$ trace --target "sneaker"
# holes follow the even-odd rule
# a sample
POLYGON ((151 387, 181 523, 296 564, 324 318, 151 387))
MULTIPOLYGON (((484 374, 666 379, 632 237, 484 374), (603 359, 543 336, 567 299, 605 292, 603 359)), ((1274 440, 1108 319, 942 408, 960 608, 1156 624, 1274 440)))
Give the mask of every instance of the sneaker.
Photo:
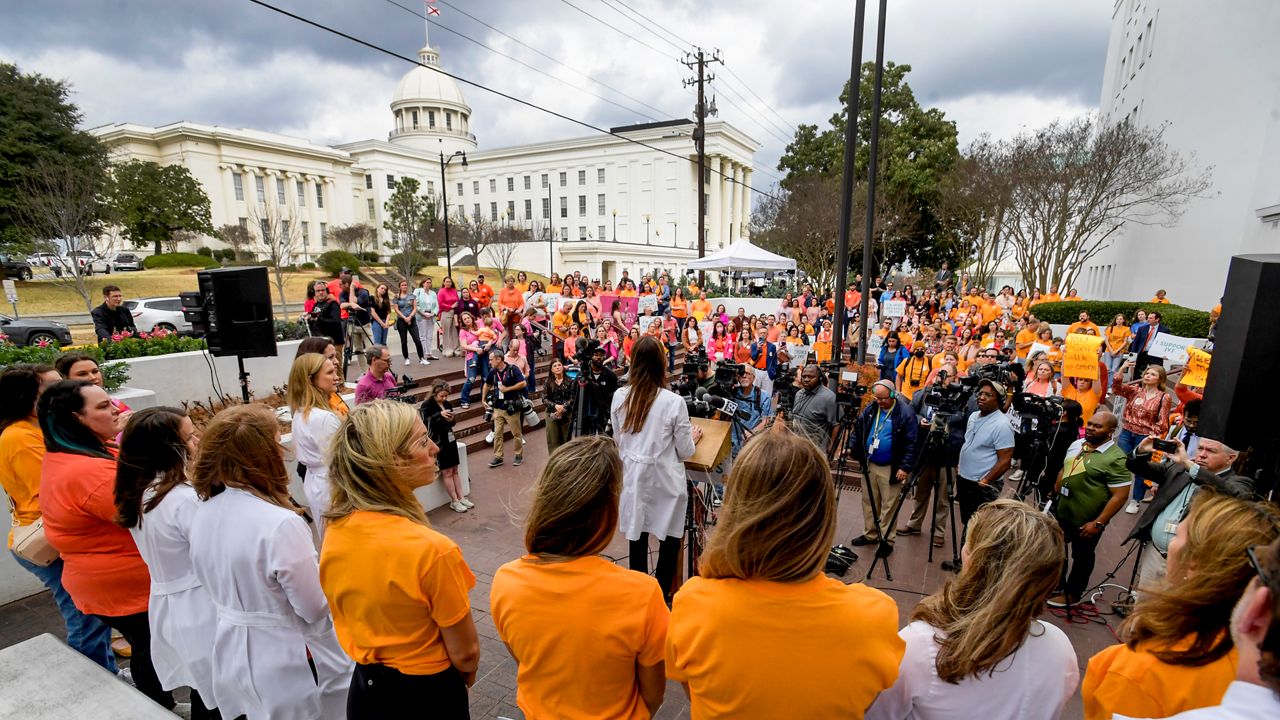
POLYGON ((469 509, 474 507, 474 503, 467 498, 463 496, 458 502, 465 506, 465 507, 469 509))
POLYGON ((504 464, 504 459, 496 457, 489 462, 488 467, 491 468, 495 468, 500 466, 504 464))
POLYGON ((410 359, 406 357, 404 360, 404 365, 408 366, 409 365, 411 364, 411 360, 410 359))
POLYGON ((436 361, 440 360, 440 357, 434 355, 428 354, 426 359, 428 360, 432 360, 436 361))
POLYGON ((492 444, 495 439, 495 432, 491 430, 485 437, 485 442, 488 444, 492 444))
POLYGON ((1025 470, 1019 469, 1012 472, 1009 479, 1012 481, 1017 482, 1022 480, 1025 474, 1025 470))
POLYGON ((1064 608, 1070 605, 1074 605, 1078 603, 1078 599, 1072 599, 1064 594, 1063 594, 1052 597, 1047 602, 1047 606, 1055 608, 1064 608))
POLYGON ((425 366, 429 366, 430 365, 430 361, 426 358, 421 358, 420 360, 420 364, 425 366))
POLYGON ((513 464, 515 466, 520 466, 523 462, 523 455, 517 455, 514 457, 513 464))
POLYGON ((464 505, 461 501, 452 501, 449 506, 452 510, 458 513, 464 513, 468 511, 468 506, 464 505))
POLYGON ((903 536, 909 536, 918 535, 921 533, 921 529, 913 528, 907 526, 897 528, 897 534, 903 536))
POLYGON ((469 409, 471 403, 463 402, 459 404, 460 409, 464 410, 469 409))
POLYGON ((1125 514, 1137 514, 1140 508, 1140 503, 1135 500, 1130 500, 1124 509, 1125 514))
POLYGON ((126 668, 119 668, 116 677, 123 682, 131 686, 135 686, 136 685, 132 676, 130 668, 124 667, 126 668))

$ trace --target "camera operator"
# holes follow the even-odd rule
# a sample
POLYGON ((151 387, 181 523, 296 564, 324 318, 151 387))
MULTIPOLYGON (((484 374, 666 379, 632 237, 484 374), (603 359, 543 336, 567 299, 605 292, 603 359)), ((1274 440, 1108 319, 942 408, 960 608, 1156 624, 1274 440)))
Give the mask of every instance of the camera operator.
POLYGON ((801 389, 796 393, 792 406, 791 417, 820 448, 825 450, 834 437, 834 428, 838 421, 837 395, 822 382, 822 372, 818 365, 808 364, 802 370, 800 376, 801 389))
POLYGON ((619 386, 619 381, 616 375, 606 364, 607 350, 598 344, 591 347, 590 360, 582 370, 586 383, 584 398, 584 434, 606 434, 608 429, 609 415, 613 397, 619 386))
POLYGON ((507 363, 503 351, 493 350, 490 354, 491 371, 483 386, 482 397, 487 406, 493 411, 494 455, 488 466, 495 469, 504 463, 503 447, 505 430, 511 428, 515 445, 513 466, 522 465, 524 444, 521 419, 527 402, 525 389, 526 381, 519 369, 507 363))
POLYGON ((358 405, 387 397, 388 391, 395 389, 398 385, 395 376, 389 369, 391 365, 391 352, 385 345, 374 345, 364 353, 369 369, 363 374, 357 382, 355 393, 355 404, 358 405))
POLYGON ((340 307, 348 313, 347 326, 351 351, 355 354, 362 369, 367 367, 365 352, 372 343, 370 328, 371 321, 372 299, 368 291, 353 282, 349 275, 341 278, 340 307))
POLYGON ((875 402, 868 405, 859 416, 854 452, 862 467, 865 486, 862 496, 864 520, 864 534, 850 541, 856 547, 880 542, 879 527, 891 549, 897 529, 891 524, 893 508, 901 492, 903 483, 915 468, 919 452, 918 421, 911 407, 896 391, 892 382, 879 380, 871 386, 875 402))
POLYGON ((1133 478, 1126 469, 1124 452, 1112 440, 1118 425, 1117 417, 1107 410, 1095 413, 1085 427, 1085 437, 1074 441, 1067 452, 1068 464, 1056 477, 1053 511, 1070 549, 1070 571, 1064 582, 1064 593, 1047 601, 1050 607, 1061 607, 1080 602, 1094 568, 1097 545, 1109 521, 1123 508, 1133 478))
POLYGON ((308 315, 308 321, 312 335, 328 337, 333 343, 336 351, 336 357, 341 358, 343 351, 344 335, 342 326, 341 305, 330 295, 328 286, 324 281, 319 281, 314 284, 315 303, 311 311, 308 315))
POLYGON ((757 376, 751 368, 743 366, 739 370, 737 378, 738 383, 733 395, 733 400, 738 404, 740 412, 746 412, 746 417, 739 417, 733 424, 731 435, 731 457, 736 458, 743 445, 766 420, 773 415, 771 396, 765 393, 756 383, 757 376))
POLYGON ((964 443, 960 451, 957 480, 957 493, 963 522, 966 527, 974 512, 983 505, 999 497, 1004 475, 1010 469, 1015 443, 1015 436, 1007 416, 1002 410, 1002 403, 1006 395, 1006 388, 1001 384, 988 379, 979 380, 975 397, 978 409, 968 417, 964 443))
POLYGON ((1222 442, 1208 438, 1200 437, 1194 457, 1189 458, 1182 441, 1171 440, 1173 450, 1163 451, 1159 460, 1154 453, 1157 438, 1149 436, 1139 443, 1128 460, 1127 467, 1137 478, 1151 480, 1158 485, 1152 502, 1146 505, 1126 540, 1138 539, 1149 543, 1157 552, 1143 552, 1139 574, 1139 586, 1149 586, 1164 577, 1169 546, 1186 514, 1193 498, 1202 488, 1243 499, 1253 498, 1254 490, 1250 478, 1236 474, 1232 467, 1239 453, 1222 442))
MULTIPOLYGON (((922 530, 929 505, 933 506, 932 543, 935 548, 945 545, 945 535, 949 520, 949 491, 945 469, 950 467, 954 474, 964 440, 967 421, 970 414, 977 410, 976 399, 970 396, 964 409, 951 413, 947 421, 946 448, 932 449, 922 445, 920 462, 924 464, 916 486, 913 512, 905 525, 898 528, 897 534, 907 536, 919 534, 922 530)), ((940 371, 936 380, 912 398, 911 404, 919 419, 918 433, 925 438, 939 408, 926 404, 930 394, 960 387, 958 375, 951 369, 940 371)))

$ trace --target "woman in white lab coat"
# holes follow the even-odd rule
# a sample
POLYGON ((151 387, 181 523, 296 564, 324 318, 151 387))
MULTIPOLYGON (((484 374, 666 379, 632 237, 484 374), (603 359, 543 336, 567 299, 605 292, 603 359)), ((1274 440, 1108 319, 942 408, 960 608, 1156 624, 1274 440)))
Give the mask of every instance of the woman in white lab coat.
POLYGON ((150 407, 132 414, 122 435, 114 495, 119 524, 129 530, 150 573, 149 619, 151 660, 163 689, 170 690, 185 686, 191 688, 191 717, 196 720, 211 717, 209 710, 218 706, 212 691, 212 656, 216 615, 210 597, 193 572, 189 549, 189 530, 200 503, 186 476, 186 465, 197 449, 198 435, 191 421, 182 410, 171 407, 150 407))
POLYGON ((659 555, 655 575, 666 596, 670 598, 678 561, 688 499, 684 460, 691 456, 701 435, 700 429, 691 426, 684 399, 665 388, 667 369, 664 347, 656 337, 645 335, 635 342, 632 352, 629 384, 614 395, 611 411, 614 434, 623 463, 623 485, 619 503, 619 527, 630 543, 628 564, 632 570, 648 573, 649 533, 660 538, 659 555))
POLYGON ((213 691, 223 718, 245 715, 250 720, 313 720, 345 717, 346 700, 353 664, 338 644, 328 605, 320 586, 317 553, 305 521, 292 506, 275 415, 263 404, 231 407, 217 414, 203 433, 200 453, 192 472, 192 483, 203 502, 193 521, 190 534, 191 557, 196 576, 208 590, 217 614, 213 655, 213 691), (308 663, 308 651, 316 669, 314 678, 308 663))
POLYGON ((329 398, 341 386, 337 369, 320 354, 307 353, 295 358, 288 379, 287 400, 292 416, 292 444, 296 459, 305 466, 304 491, 318 537, 323 540, 325 520, 331 502, 329 485, 327 452, 330 441, 341 424, 341 417, 330 409, 329 398))

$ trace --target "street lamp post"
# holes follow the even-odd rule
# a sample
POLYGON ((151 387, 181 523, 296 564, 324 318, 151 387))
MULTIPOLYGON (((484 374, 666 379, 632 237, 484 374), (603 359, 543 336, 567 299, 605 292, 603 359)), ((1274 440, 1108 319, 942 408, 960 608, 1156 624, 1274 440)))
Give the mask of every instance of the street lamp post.
POLYGON ((673 247, 678 247, 678 221, 672 221, 673 229, 673 247))
POLYGON ((616 208, 612 210, 613 224, 613 242, 617 242, 616 234, 617 216, 618 212, 616 208))
POLYGON ((554 227, 552 224, 553 200, 551 183, 548 175, 547 187, 548 195, 547 211, 546 215, 549 250, 549 269, 548 278, 554 271, 554 227))
POLYGON ((448 277, 452 275, 451 262, 451 247, 448 215, 449 209, 447 198, 447 182, 445 172, 445 167, 456 158, 460 158, 462 167, 466 168, 468 164, 465 153, 459 150, 446 159, 441 149, 440 154, 440 167, 442 191, 442 197, 447 273, 448 277))
POLYGON ((646 245, 650 245, 650 213, 644 214, 646 226, 646 245))

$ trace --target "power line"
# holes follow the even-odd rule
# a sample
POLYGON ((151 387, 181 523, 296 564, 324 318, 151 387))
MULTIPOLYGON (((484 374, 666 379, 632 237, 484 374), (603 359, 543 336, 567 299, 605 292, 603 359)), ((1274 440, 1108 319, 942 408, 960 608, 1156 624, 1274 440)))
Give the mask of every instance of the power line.
MULTIPOLYGON (((436 21, 434 27, 444 30, 500 56, 504 57, 566 86, 627 111, 656 122, 660 119, 616 102, 584 88, 579 87, 563 79, 546 72, 539 68, 500 51, 484 43, 446 26, 436 21)), ((386 2, 426 21, 426 16, 394 0, 383 0, 386 2)), ((661 110, 656 112, 665 115, 661 110)))
MULTIPOLYGON (((435 66, 431 66, 345 32, 271 4, 263 0, 248 0, 249 2, 289 18, 378 52, 416 66, 425 68, 462 83, 516 103, 600 133, 612 136, 620 140, 687 162, 694 162, 686 155, 664 149, 539 105, 506 92, 498 90, 447 71, 435 66)), ((771 193, 757 189, 745 183, 738 183, 751 191, 764 196, 773 197, 771 193)), ((720 171, 711 172, 729 180, 730 176, 720 171)))
POLYGON ((607 27, 658 54, 666 58, 679 63, 680 61, 678 57, 670 55, 660 50, 613 25, 607 22, 566 0, 559 0, 564 4, 576 10, 580 13, 607 27))
POLYGON ((521 46, 574 73, 629 100, 652 110, 660 115, 670 117, 672 115, 620 90, 581 72, 550 55, 530 45, 456 6, 444 0, 439 0, 439 4, 446 6, 460 14, 516 43, 521 46))
POLYGON ((733 72, 733 70, 726 65, 725 70, 734 80, 744 88, 780 120, 784 123, 788 132, 793 133, 797 131, 797 127, 788 121, 753 90, 749 85, 733 72))
POLYGON ((744 105, 750 105, 750 102, 745 99, 727 84, 722 84, 718 87, 726 93, 720 97, 733 106, 742 111, 747 118, 767 133, 784 143, 788 143, 792 140, 785 135, 781 134, 755 117, 744 105), (732 97, 728 94, 732 92, 732 97), (735 97, 740 103, 735 101, 735 97))
POLYGON ((694 43, 689 43, 673 33, 667 31, 660 25, 634 10, 618 0, 601 0, 605 5, 621 16, 646 30, 659 39, 677 49, 677 51, 683 52, 694 46, 694 43), (660 29, 679 40, 680 44, 673 42, 665 36, 641 24, 641 20, 660 29), (632 15, 623 14, 618 8, 614 7, 616 3, 632 15))

